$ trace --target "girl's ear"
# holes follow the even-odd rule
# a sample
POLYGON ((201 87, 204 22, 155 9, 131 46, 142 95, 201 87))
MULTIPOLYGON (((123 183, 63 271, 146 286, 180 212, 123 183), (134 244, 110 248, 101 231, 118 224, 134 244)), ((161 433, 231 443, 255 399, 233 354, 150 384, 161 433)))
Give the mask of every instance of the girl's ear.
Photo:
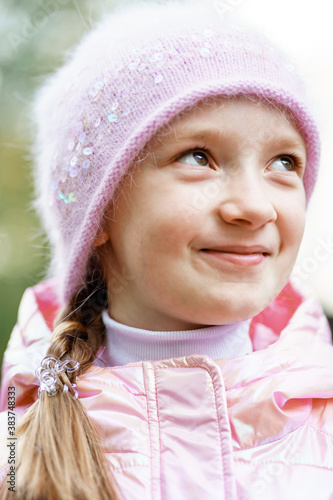
POLYGON ((108 220, 113 220, 114 218, 114 202, 115 201, 111 200, 105 209, 105 211, 101 221, 97 232, 92 246, 96 248, 102 245, 108 241, 110 240, 110 234, 108 228, 108 220))
POLYGON ((98 247, 104 244, 105 243, 110 239, 107 231, 101 228, 100 228, 97 234, 93 243, 93 247, 98 247))

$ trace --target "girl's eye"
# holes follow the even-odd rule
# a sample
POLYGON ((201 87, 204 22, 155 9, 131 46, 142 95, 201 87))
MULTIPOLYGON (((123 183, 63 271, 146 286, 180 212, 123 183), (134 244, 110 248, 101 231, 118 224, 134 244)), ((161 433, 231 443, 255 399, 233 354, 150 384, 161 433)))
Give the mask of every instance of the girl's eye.
POLYGON ((189 164, 190 165, 209 166, 209 161, 207 155, 201 151, 196 150, 184 154, 179 157, 177 161, 181 163, 189 164))
POLYGON ((289 156, 281 156, 272 161, 270 168, 274 167, 273 168, 274 170, 283 171, 294 171, 296 167, 296 161, 293 157, 289 156))

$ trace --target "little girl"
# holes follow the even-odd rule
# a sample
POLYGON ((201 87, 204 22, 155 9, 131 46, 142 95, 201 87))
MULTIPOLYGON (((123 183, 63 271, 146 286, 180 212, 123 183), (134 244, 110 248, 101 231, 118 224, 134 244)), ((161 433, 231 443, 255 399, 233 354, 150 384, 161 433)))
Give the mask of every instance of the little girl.
POLYGON ((35 183, 37 205, 53 251, 46 279, 24 293, 14 331, 4 357, 1 399, 2 409, 2 498, 26 500, 116 500, 333 500, 333 351, 328 324, 318 302, 290 279, 304 230, 305 210, 316 181, 319 156, 318 133, 307 103, 301 80, 286 58, 264 38, 237 25, 224 23, 206 2, 190 2, 141 5, 114 13, 88 35, 66 63, 41 89, 36 102, 37 126, 35 183), (15 413, 21 422, 16 430, 15 413))

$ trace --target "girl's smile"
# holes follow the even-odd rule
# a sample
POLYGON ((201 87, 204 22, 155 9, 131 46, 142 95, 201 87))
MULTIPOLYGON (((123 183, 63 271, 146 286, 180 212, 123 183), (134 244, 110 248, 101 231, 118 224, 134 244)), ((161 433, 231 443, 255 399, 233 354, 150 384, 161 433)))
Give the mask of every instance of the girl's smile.
MULTIPOLYGON (((255 266, 264 262, 268 255, 265 251, 261 251, 258 249, 257 251, 253 251, 244 247, 245 248, 240 248, 236 251, 224 250, 216 250, 206 249, 202 250, 204 256, 208 256, 208 258, 218 259, 221 263, 228 262, 237 266, 255 266)), ((215 262, 211 261, 213 265, 217 265, 217 261, 215 262)))
POLYGON ((134 277, 116 294, 109 288, 109 313, 116 321, 140 328, 155 330, 181 330, 198 328, 208 325, 238 322, 254 316, 265 308, 282 289, 292 271, 304 230, 305 204, 305 193, 302 179, 306 163, 306 148, 302 136, 283 114, 272 106, 243 98, 230 99, 222 98, 212 103, 202 105, 178 118, 151 142, 149 154, 135 166, 133 175, 124 181, 118 200, 109 210, 103 231, 96 239, 95 244, 98 248, 109 282, 116 273, 126 273, 134 277))

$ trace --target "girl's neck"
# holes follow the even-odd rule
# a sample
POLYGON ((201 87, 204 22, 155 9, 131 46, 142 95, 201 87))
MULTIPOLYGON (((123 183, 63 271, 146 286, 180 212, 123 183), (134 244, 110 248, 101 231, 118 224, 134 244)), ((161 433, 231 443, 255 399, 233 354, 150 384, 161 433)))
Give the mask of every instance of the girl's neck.
POLYGON ((111 318, 107 310, 103 312, 103 320, 106 327, 106 348, 101 361, 111 366, 121 366, 131 362, 167 359, 195 354, 207 355, 214 359, 231 358, 245 355, 253 351, 252 344, 249 335, 250 320, 232 324, 212 326, 193 330, 177 331, 151 331, 128 326, 118 322, 111 318))

